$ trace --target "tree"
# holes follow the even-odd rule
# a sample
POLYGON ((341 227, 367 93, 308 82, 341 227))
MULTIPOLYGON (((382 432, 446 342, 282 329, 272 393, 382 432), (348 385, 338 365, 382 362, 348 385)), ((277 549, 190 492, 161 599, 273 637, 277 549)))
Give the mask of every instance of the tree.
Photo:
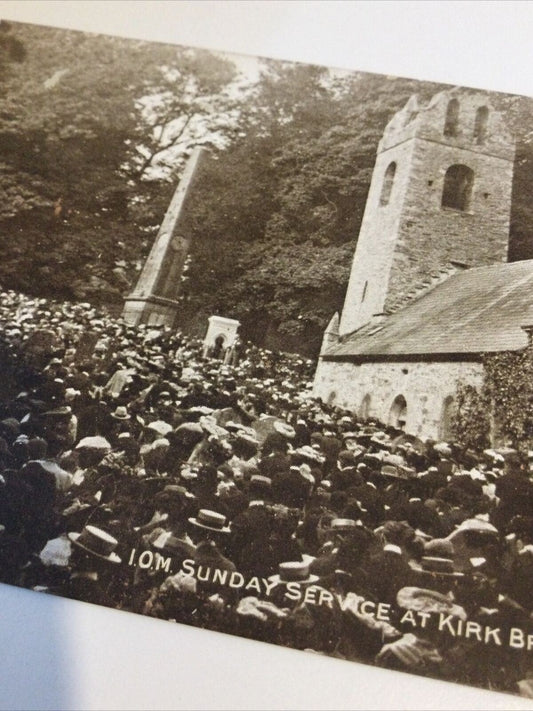
POLYGON ((203 51, 28 25, 13 26, 14 35, 28 48, 26 60, 9 73, 0 105, 0 133, 2 192, 0 226, 7 237, 0 277, 2 284, 34 294, 93 299, 102 302, 119 302, 134 276, 136 264, 146 255, 154 228, 161 218, 145 206, 159 192, 167 202, 172 190, 171 180, 180 171, 184 156, 200 138, 223 141, 224 130, 232 130, 234 99, 223 91, 236 75, 231 63, 203 51), (188 125, 188 130, 177 131, 175 122, 188 125))

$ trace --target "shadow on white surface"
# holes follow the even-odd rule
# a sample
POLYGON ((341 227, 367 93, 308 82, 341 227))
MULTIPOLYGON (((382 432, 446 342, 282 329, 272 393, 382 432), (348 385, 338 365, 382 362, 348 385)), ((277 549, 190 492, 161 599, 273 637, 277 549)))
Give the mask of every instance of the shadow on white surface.
POLYGON ((96 709, 375 709, 531 709, 530 700, 384 670, 175 624, 0 585, 0 634, 5 646, 0 671, 0 706, 1 710, 96 709))

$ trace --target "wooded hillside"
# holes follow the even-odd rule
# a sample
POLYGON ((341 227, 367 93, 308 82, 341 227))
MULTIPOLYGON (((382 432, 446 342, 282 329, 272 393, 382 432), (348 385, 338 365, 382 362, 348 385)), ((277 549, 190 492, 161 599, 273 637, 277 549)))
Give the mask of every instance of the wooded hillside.
MULTIPOLYGON (((119 307, 128 293, 151 246, 187 156, 194 144, 206 144, 212 151, 198 179, 186 221, 194 236, 191 261, 183 293, 183 327, 201 334, 212 312, 241 319, 244 336, 262 345, 317 354, 324 326, 342 303, 379 140, 389 118, 415 91, 423 101, 443 87, 435 84, 368 74, 332 72, 322 68, 269 61, 258 62, 252 77, 240 75, 241 62, 203 51, 34 26, 0 23, 0 230, 3 258, 0 264, 0 285, 34 295, 87 301, 119 307)), ((533 258, 533 119, 531 99, 495 94, 494 103, 505 112, 518 141, 513 196, 510 259, 533 258)))

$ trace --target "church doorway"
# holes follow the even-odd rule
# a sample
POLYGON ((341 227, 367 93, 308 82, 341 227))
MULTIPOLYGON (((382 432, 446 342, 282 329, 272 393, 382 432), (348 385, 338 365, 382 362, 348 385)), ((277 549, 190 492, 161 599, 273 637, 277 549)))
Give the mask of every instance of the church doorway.
POLYGON ((388 424, 398 429, 404 429, 406 424, 407 414, 407 403, 405 397, 402 395, 398 395, 394 400, 391 406, 389 414, 389 420, 388 424))

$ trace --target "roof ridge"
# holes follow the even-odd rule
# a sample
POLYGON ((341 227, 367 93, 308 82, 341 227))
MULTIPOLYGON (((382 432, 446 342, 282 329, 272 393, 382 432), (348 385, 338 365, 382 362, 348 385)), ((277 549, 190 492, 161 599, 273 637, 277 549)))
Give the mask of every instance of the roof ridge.
POLYGON ((408 292, 401 295, 388 306, 387 313, 392 314, 405 307, 423 296, 454 274, 464 271, 470 268, 467 264, 451 260, 443 266, 433 270, 425 277, 420 281, 415 283, 408 292))

